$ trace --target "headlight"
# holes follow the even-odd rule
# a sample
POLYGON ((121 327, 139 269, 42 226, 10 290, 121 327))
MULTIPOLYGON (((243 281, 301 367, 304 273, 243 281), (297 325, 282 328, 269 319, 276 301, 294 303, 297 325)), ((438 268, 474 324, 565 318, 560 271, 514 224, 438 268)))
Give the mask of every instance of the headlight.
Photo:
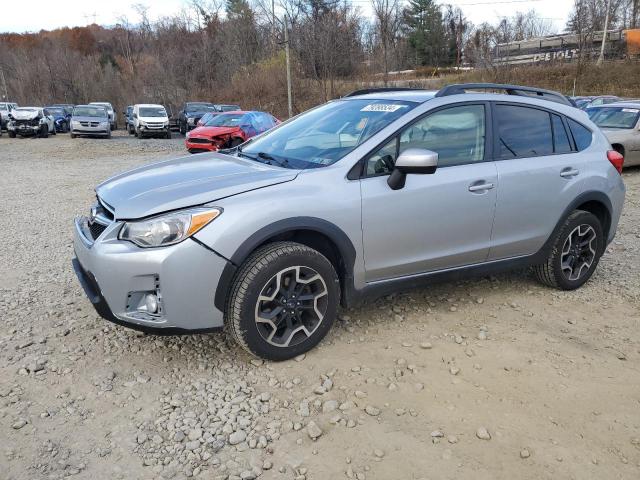
POLYGON ((73 127, 78 127, 80 126, 80 122, 78 121, 72 120, 71 123, 73 127))
POLYGON ((118 239, 130 241, 142 248, 167 246, 176 244, 193 235, 223 213, 221 208, 209 208, 203 207, 175 212, 140 221, 126 222, 120 231, 118 239))
POLYGON ((146 127, 147 126, 146 122, 142 121, 139 121, 139 126, 144 127, 146 127))

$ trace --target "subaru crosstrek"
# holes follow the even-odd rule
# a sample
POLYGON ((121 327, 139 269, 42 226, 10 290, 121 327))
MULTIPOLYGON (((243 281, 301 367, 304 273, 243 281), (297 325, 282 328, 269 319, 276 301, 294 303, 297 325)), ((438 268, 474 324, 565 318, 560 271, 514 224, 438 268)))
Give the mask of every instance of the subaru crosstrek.
POLYGON ((549 286, 571 291, 590 279, 607 244, 613 240, 626 191, 620 175, 623 160, 585 113, 573 107, 565 96, 553 92, 517 86, 469 84, 448 86, 439 91, 361 91, 310 110, 231 150, 150 164, 110 178, 96 188, 97 200, 89 216, 75 219, 75 271, 98 313, 112 322, 152 333, 177 334, 212 331, 227 326, 241 346, 257 356, 277 360, 287 359, 311 349, 326 335, 335 319, 337 308, 433 280, 531 265, 538 279, 549 286), (500 89, 507 93, 482 93, 479 89, 500 89))

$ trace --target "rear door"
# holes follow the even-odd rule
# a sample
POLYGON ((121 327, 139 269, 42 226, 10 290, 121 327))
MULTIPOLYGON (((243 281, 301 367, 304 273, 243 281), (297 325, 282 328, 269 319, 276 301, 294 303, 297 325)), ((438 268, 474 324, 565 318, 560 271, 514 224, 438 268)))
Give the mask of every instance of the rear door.
POLYGON ((483 262, 488 256, 497 187, 496 168, 491 158, 491 144, 487 141, 490 123, 487 119, 490 104, 483 102, 451 105, 425 115, 387 141, 367 157, 364 176, 361 180, 362 214, 362 225, 366 278, 368 282, 421 273, 483 262), (393 190, 386 183, 398 154, 409 148, 423 148, 439 153, 438 169, 432 174, 408 174, 404 188, 393 190))
MULTIPOLYGON (((494 103, 493 110, 495 141, 494 147, 499 187, 489 261, 532 254, 538 251, 549 237, 557 222, 569 204, 582 191, 581 162, 568 120, 564 117, 546 109, 522 104, 494 103)), ((585 129, 591 143, 591 131, 580 125, 583 144, 585 129)))

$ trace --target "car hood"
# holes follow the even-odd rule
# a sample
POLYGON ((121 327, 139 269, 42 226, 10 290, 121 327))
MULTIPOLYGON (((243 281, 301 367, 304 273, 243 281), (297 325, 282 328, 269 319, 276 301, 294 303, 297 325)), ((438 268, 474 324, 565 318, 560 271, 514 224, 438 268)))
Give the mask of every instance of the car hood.
POLYGON ((217 153, 211 153, 179 158, 143 166, 115 176, 105 181, 96 188, 96 192, 100 199, 115 210, 116 219, 134 219, 182 208, 205 204, 219 199, 264 187, 293 180, 298 174, 297 170, 285 169, 260 163, 250 160, 217 153))
POLYGON ((37 110, 23 111, 12 110, 11 113, 12 117, 17 120, 29 120, 34 119, 38 117, 39 113, 37 110))
POLYGON ((208 138, 221 135, 228 134, 238 131, 241 128, 237 127, 208 127, 204 126, 202 127, 198 127, 189 133, 189 137, 206 137, 208 138))
POLYGON ((154 123, 165 123, 169 121, 168 117, 139 117, 138 119, 143 122, 154 123))

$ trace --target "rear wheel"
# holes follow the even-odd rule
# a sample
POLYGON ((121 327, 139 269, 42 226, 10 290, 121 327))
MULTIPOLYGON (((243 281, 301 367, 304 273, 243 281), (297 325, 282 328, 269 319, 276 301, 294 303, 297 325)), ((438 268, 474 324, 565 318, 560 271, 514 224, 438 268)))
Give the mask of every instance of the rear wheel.
POLYGON ((605 241, 602 225, 596 216, 586 211, 575 210, 566 220, 555 237, 547 260, 543 263, 534 267, 534 273, 539 281, 549 286, 564 290, 571 290, 579 287, 589 280, 596 268, 605 246, 605 241))
POLYGON ((254 355, 271 360, 285 360, 306 352, 316 346, 329 331, 335 319, 340 293, 338 277, 332 264, 319 252, 304 245, 292 242, 277 242, 260 248, 247 259, 237 273, 232 286, 226 310, 226 320, 234 337, 241 346, 254 355))
POLYGON ((39 132, 39 137, 42 138, 48 138, 49 132, 48 125, 44 124, 45 125, 41 125, 39 132))

